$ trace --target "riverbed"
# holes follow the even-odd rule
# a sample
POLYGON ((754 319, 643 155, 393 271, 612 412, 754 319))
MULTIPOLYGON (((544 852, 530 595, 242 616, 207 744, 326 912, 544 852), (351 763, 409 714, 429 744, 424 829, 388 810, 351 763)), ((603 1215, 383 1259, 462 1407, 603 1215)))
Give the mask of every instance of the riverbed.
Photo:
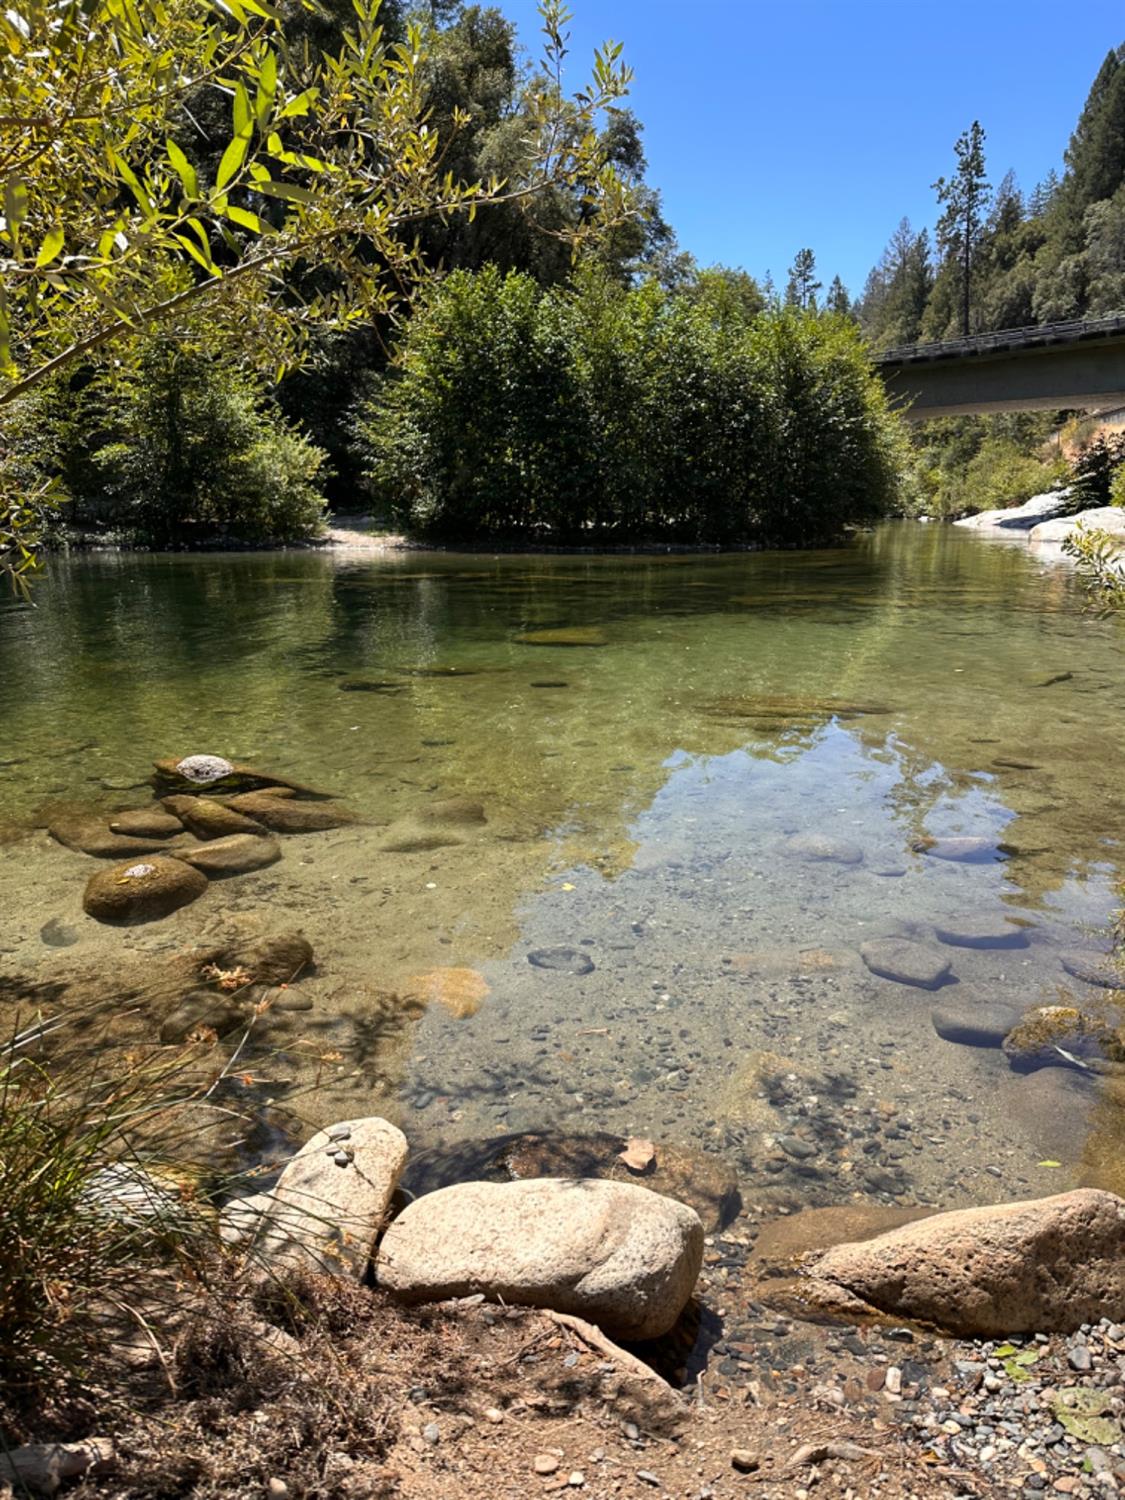
MULTIPOLYGON (((1120 759, 1125 707, 1124 626, 1093 617, 1067 567, 945 528, 893 522, 836 550, 706 556, 104 555, 52 560, 31 609, 0 613, 0 995, 59 1008, 236 925, 306 932, 317 960, 242 1057, 263 1108, 284 1109, 295 1129, 363 1113, 387 1113, 421 1149, 533 1130, 603 1131, 713 1156, 736 1175, 744 1197, 783 1208, 851 1202, 964 1204, 1045 1193, 1081 1182, 1125 1189, 1118 1080, 1059 1054, 1050 1067, 1014 1068, 1001 1049, 939 1036, 933 1013, 1067 1004, 1117 1024, 1120 994, 1074 975, 1074 960, 1098 968, 1118 896, 1125 815, 1120 759), (280 863, 224 882, 165 920, 121 930, 83 915, 82 887, 97 862, 48 838, 44 825, 60 812, 145 806, 153 759, 215 752, 314 784, 356 812, 356 825, 284 838, 280 863), (408 836, 450 798, 482 810, 438 839, 408 836)), ((137 1046, 155 1046, 151 1017, 137 1012, 137 1046)))

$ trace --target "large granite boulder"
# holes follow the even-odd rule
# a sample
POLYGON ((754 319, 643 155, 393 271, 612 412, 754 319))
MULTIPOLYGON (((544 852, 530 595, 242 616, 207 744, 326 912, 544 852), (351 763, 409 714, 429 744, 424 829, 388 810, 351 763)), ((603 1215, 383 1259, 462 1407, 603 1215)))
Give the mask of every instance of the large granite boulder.
POLYGON ((1037 525, 1058 515, 1065 507, 1069 494, 1069 489, 1061 489, 1034 496, 1022 504, 1004 509, 986 510, 953 522, 960 527, 976 530, 995 530, 1018 532, 1027 532, 1037 525))
POLYGON ((1065 1333, 1103 1318, 1125 1320, 1125 1200, 1098 1189, 1080 1189, 1047 1198, 942 1213, 862 1242, 838 1245, 805 1264, 810 1301, 853 1316, 876 1312, 926 1323, 962 1337, 992 1337, 1024 1332, 1065 1333))
POLYGON ((87 883, 83 898, 85 912, 101 921, 121 923, 141 922, 165 916, 196 899, 208 888, 207 877, 183 861, 166 855, 153 855, 139 862, 97 871, 87 883))
POLYGON ((597 1180, 544 1178, 506 1183, 466 1182, 416 1199, 392 1224, 381 1244, 375 1270, 378 1282, 406 1301, 423 1302, 483 1292, 488 1298, 520 1305, 542 1307, 587 1318, 618 1339, 655 1339, 672 1328, 692 1294, 702 1263, 704 1229, 693 1209, 632 1184, 597 1180))
POLYGON ((252 1269, 270 1275, 301 1269, 363 1277, 406 1160, 408 1148, 404 1133, 380 1117, 370 1117, 341 1122, 315 1134, 284 1167, 248 1252, 252 1269))
POLYGON ((1032 528, 1028 539, 1033 543, 1060 543, 1075 534, 1080 526, 1087 531, 1099 530, 1125 538, 1125 510, 1116 506, 1090 508, 1071 516, 1043 521, 1032 528))

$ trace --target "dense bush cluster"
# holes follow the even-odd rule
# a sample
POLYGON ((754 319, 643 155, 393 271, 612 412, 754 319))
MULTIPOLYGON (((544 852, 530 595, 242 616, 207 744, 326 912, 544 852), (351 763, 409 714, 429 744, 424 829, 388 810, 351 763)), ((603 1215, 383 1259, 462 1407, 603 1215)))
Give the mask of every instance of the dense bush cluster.
POLYGON ((572 544, 657 539, 710 543, 756 540, 803 545, 836 536, 845 524, 872 521, 896 503, 902 459, 900 430, 850 321, 788 309, 745 312, 721 287, 673 296, 653 281, 631 290, 593 271, 579 276, 571 288, 543 288, 527 275, 486 270, 451 275, 412 318, 399 366, 380 379, 360 410, 357 426, 372 494, 399 522, 433 538, 455 541, 486 537, 572 544))
POLYGON ((199 350, 170 344, 153 344, 134 368, 101 371, 81 390, 61 399, 55 409, 54 449, 72 502, 63 512, 67 525, 88 530, 112 528, 156 545, 222 536, 246 541, 289 540, 315 534, 323 523, 325 454, 288 422, 245 376, 199 350))

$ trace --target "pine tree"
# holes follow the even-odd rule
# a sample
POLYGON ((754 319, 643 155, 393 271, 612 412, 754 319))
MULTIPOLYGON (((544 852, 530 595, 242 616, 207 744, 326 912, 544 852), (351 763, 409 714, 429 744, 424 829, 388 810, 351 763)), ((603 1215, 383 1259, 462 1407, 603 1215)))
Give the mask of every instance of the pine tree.
POLYGON ((797 253, 793 264, 790 269, 785 298, 786 304, 806 308, 816 309, 816 294, 822 287, 822 282, 815 280, 815 256, 811 248, 802 248, 797 253))
POLYGON ((825 310, 832 313, 846 316, 850 316, 852 311, 851 302, 848 292, 838 273, 830 285, 825 301, 825 310))
POLYGON ((970 332, 973 263, 985 224, 991 190, 987 181, 984 152, 985 133, 978 120, 955 143, 957 166, 952 178, 940 178, 932 185, 945 209, 937 225, 939 240, 946 254, 957 259, 960 268, 961 288, 962 334, 967 337, 970 332))

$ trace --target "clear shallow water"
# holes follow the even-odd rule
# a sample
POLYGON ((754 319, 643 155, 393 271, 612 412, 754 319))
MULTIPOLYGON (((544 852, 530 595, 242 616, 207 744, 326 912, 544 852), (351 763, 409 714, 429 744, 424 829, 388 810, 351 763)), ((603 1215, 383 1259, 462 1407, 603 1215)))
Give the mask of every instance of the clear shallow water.
POLYGON ((1125 715, 1124 629, 1083 615, 1081 592, 1065 568, 946 528, 891 525, 845 549, 803 554, 589 558, 408 555, 372 560, 298 553, 223 557, 98 557, 53 563, 34 610, 0 616, 0 979, 89 985, 238 922, 305 928, 317 951, 318 969, 297 987, 310 1008, 273 1017, 256 1066, 263 1093, 316 1120, 376 1109, 394 1115, 420 1147, 543 1126, 632 1133, 722 1155, 753 1202, 986 1201, 1093 1180, 1125 1188, 1117 1083, 1061 1067, 1014 1074, 1000 1051, 940 1040, 929 1019, 934 1003, 1038 1005, 1065 997, 1115 1019, 1113 997, 1066 974, 1061 952, 1104 947, 1125 829, 1119 742, 1125 715), (141 806, 151 759, 199 751, 258 763, 332 791, 364 818, 361 826, 286 839, 280 865, 221 885, 166 921, 122 933, 83 917, 80 889, 95 863, 50 842, 40 827, 59 806, 141 806), (451 795, 479 799, 489 820, 454 846, 406 853, 383 849, 387 826, 451 795), (952 962, 950 981, 934 993, 870 973, 858 953, 864 941, 906 935, 952 962), (489 987, 485 998, 407 1019, 395 999, 422 973, 471 967, 489 987), (933 932, 968 915, 1016 918, 1030 941, 1018 950, 944 946, 933 932), (949 862, 913 850, 920 838, 968 835, 988 841, 977 862, 949 862), (805 859, 788 841, 811 833, 863 855, 850 863, 805 859), (560 947, 594 964, 584 975, 528 963, 528 954, 560 947), (525 644, 521 633, 579 629, 583 646, 525 644), (76 938, 62 949, 40 937, 52 919, 76 938))

